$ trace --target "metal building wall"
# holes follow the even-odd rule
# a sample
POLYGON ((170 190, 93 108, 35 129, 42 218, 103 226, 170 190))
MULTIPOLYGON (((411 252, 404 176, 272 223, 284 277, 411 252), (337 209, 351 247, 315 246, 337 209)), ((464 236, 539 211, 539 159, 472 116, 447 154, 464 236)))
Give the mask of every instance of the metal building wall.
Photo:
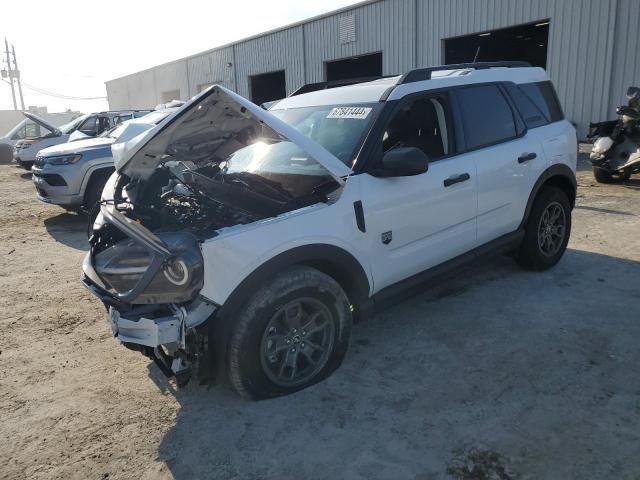
MULTIPOLYGON (((129 101, 129 92, 127 82, 127 77, 123 77, 106 82, 106 89, 109 107, 109 108, 114 110, 130 108, 129 101)), ((134 74, 131 76, 136 76, 140 74, 134 74)))
POLYGON ((152 69, 155 86, 150 81, 146 71, 126 77, 129 90, 124 94, 121 78, 106 83, 111 108, 130 106, 151 106, 149 92, 154 92, 158 102, 162 91, 179 89, 183 100, 197 93, 202 85, 218 82, 249 98, 249 76, 285 69, 288 94, 306 83, 322 81, 325 77, 325 62, 369 53, 383 52, 383 75, 401 73, 416 67, 442 64, 444 60, 444 39, 543 20, 550 20, 547 70, 556 86, 568 118, 579 125, 580 135, 585 135, 589 121, 612 117, 615 106, 624 100, 624 91, 629 84, 640 82, 640 37, 637 26, 640 21, 640 0, 378 0, 365 3, 324 16, 152 69), (355 14, 355 42, 340 43, 339 25, 340 18, 350 14, 355 14), (145 77, 135 81, 129 77, 145 77))
MULTIPOLYGON (((615 41, 613 51, 613 67, 610 94, 611 107, 626 104, 627 100, 625 94, 629 86, 640 86, 640 0, 618 0, 615 30, 615 41)), ((609 110, 601 119, 610 119, 614 117, 613 110, 609 110)))
POLYGON ((189 86, 189 90, 183 97, 185 100, 198 93, 205 87, 214 84, 219 84, 231 89, 235 89, 235 85, 233 65, 234 61, 233 56, 233 47, 222 49, 204 53, 187 59, 189 86))
POLYGON ((235 69, 237 77, 237 93, 250 99, 249 77, 253 75, 272 72, 281 70, 285 70, 286 90, 288 94, 305 84, 304 67, 303 61, 304 53, 303 26, 298 26, 269 34, 245 41, 240 42, 235 45, 235 69))
POLYGON ((189 78, 186 59, 182 59, 177 61, 154 68, 156 98, 159 99, 157 103, 161 103, 163 93, 178 90, 179 92, 179 99, 185 100, 190 97, 189 82, 189 78))
POLYGON ((128 98, 129 101, 128 108, 141 109, 150 108, 158 104, 155 80, 155 72, 152 70, 147 70, 138 74, 127 77, 127 88, 129 93, 128 98))
POLYGON ((567 117, 579 125, 583 137, 590 121, 606 116, 611 107, 609 99, 612 65, 613 38, 616 0, 418 0, 418 24, 425 28, 418 28, 419 66, 437 65, 443 63, 443 41, 447 38, 517 25, 542 20, 550 19, 547 70, 556 87, 567 117))
POLYGON ((383 60, 383 75, 390 75, 406 71, 415 64, 415 33, 416 19, 415 10, 416 2, 412 0, 385 0, 357 7, 346 12, 312 21, 304 25, 307 79, 307 83, 324 81, 325 75, 325 62, 369 53, 382 52, 383 60), (341 44, 339 36, 339 18, 352 12, 355 14, 356 32, 356 42, 341 44))

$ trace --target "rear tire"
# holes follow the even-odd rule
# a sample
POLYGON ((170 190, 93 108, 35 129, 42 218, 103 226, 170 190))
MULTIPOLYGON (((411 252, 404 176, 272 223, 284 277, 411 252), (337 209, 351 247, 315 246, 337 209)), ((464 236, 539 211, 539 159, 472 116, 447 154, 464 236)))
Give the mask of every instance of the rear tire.
POLYGON ((593 167, 593 174, 595 179, 598 183, 609 184, 614 182, 612 175, 608 172, 598 167, 593 167))
POLYGON ((554 266, 564 254, 570 237, 571 229, 571 206, 566 194, 561 190, 555 187, 546 187, 538 193, 529 216, 525 225, 525 237, 516 257, 517 262, 525 268, 538 271, 546 270, 554 266))
POLYGON ((349 300, 339 284, 331 277, 310 267, 298 266, 277 275, 269 283, 258 290, 235 317, 228 349, 228 376, 232 385, 242 397, 254 400, 264 399, 293 393, 319 382, 327 377, 341 365, 348 347, 352 323, 352 317, 349 300))

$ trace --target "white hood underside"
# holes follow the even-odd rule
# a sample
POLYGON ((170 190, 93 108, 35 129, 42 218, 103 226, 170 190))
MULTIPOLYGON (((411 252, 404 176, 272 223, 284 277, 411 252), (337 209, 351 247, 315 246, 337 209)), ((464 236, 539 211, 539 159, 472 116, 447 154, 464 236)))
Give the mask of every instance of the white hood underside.
POLYGON ((132 178, 147 179, 164 159, 168 148, 175 139, 200 135, 216 146, 217 151, 223 153, 235 141, 235 137, 243 132, 260 130, 274 137, 278 136, 286 138, 321 164, 340 185, 344 184, 343 178, 351 174, 351 169, 320 145, 299 132, 270 113, 231 91, 220 86, 213 86, 188 103, 155 127, 133 138, 129 135, 123 135, 129 141, 120 141, 113 144, 112 149, 116 170, 132 178))

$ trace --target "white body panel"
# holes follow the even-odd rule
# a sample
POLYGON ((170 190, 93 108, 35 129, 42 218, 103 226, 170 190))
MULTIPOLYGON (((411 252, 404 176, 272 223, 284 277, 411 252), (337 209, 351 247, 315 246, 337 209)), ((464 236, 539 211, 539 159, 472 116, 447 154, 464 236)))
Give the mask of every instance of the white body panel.
POLYGON ((475 165, 460 156, 433 162, 427 172, 417 176, 390 178, 377 178, 364 173, 349 180, 358 183, 366 221, 366 233, 362 247, 370 258, 374 283, 374 292, 466 252, 476 246, 476 236, 477 186, 475 165), (467 181, 446 187, 443 180, 467 172, 471 178, 467 181), (391 232, 391 242, 383 244, 382 235, 391 232))
POLYGON ((223 304, 236 287, 252 272, 267 261, 279 254, 300 246, 321 244, 339 247, 348 252, 361 264, 372 286, 371 270, 369 264, 369 255, 365 252, 364 234, 358 230, 354 214, 353 202, 358 200, 358 182, 352 178, 345 185, 339 199, 331 205, 320 204, 266 220, 221 230, 220 235, 204 242, 201 246, 205 267, 204 285, 200 294, 218 304, 223 304))
MULTIPOLYGON (((201 244, 205 267, 202 296, 222 306, 234 290, 256 269, 275 256, 301 246, 324 245, 339 247, 352 255, 360 264, 368 277, 370 295, 403 280, 516 230, 522 222, 531 192, 543 172, 553 164, 563 163, 575 172, 577 157, 575 129, 565 120, 530 130, 522 137, 499 144, 433 161, 426 173, 416 176, 380 178, 364 173, 343 179, 351 170, 320 146, 270 114, 233 93, 219 87, 213 87, 183 107, 191 108, 213 91, 222 92, 221 101, 236 102, 276 131, 288 138, 323 164, 343 184, 328 204, 319 204, 262 221, 225 228, 201 244), (354 207, 356 201, 362 201, 366 228, 364 233, 358 229, 354 207), (447 187, 444 180, 468 173, 470 179, 447 187), (535 158, 525 162, 517 161, 521 155, 535 153, 535 158)), ((439 74, 436 79, 400 85, 391 94, 390 99, 399 99, 409 94, 449 86, 496 81, 533 82, 549 80, 543 70, 536 68, 500 69, 439 74)), ((143 177, 155 168, 152 161, 139 161, 134 155, 147 153, 146 145, 162 128, 171 127, 175 114, 162 123, 127 142, 114 144, 113 149, 118 171, 143 177)), ((360 100, 383 93, 387 80, 365 86, 354 86, 295 97, 280 102, 277 108, 295 108, 320 102, 338 103, 341 98, 353 100, 353 92, 361 92, 360 100)), ((103 191, 103 199, 111 198, 114 181, 113 177, 103 191)))
POLYGON ((523 137, 491 147, 478 150, 467 155, 474 158, 478 171, 478 243, 483 244, 516 230, 521 223, 525 212, 530 193, 543 172, 553 164, 564 163, 575 173, 577 160, 577 141, 574 127, 567 121, 562 121, 529 130, 523 137), (535 154, 535 158, 521 163, 517 160, 528 154, 535 154))

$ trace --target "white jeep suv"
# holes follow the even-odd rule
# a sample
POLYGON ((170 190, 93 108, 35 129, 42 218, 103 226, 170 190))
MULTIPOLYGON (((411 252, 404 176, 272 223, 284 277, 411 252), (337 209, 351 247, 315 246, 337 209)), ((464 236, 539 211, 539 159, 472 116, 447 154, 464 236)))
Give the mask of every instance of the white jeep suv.
POLYGON ((349 343, 352 323, 389 299, 405 294, 478 256, 493 252, 511 253, 521 265, 534 270, 546 269, 558 263, 569 241, 572 208, 576 197, 577 140, 574 128, 564 117, 551 83, 543 70, 519 63, 480 63, 413 70, 404 76, 293 96, 277 102, 266 111, 221 86, 211 87, 148 132, 112 147, 116 170, 103 191, 101 212, 94 225, 91 249, 83 264, 83 283, 105 304, 114 335, 125 345, 149 355, 165 373, 184 383, 196 369, 201 377, 224 375, 243 397, 259 399, 291 393, 322 380, 341 364, 349 343))

